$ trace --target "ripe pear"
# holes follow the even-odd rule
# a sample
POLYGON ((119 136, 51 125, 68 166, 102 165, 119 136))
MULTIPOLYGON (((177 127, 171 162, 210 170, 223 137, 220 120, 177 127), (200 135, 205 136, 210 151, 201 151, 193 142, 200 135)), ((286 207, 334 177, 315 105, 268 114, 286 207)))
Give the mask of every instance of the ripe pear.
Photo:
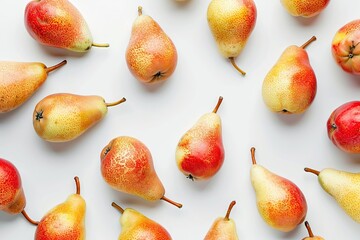
POLYGON ((75 176, 76 188, 76 194, 71 195, 62 203, 56 206, 52 209, 43 217, 39 223, 35 233, 35 240, 58 239, 85 240, 85 219, 86 205, 85 200, 81 197, 80 192, 80 185, 79 178, 75 176))
POLYGON ((33 113, 33 125, 36 132, 42 139, 51 142, 63 142, 70 141, 78 137, 105 117, 109 107, 114 106, 126 101, 125 97, 115 103, 105 103, 105 100, 99 96, 84 96, 66 93, 58 93, 47 96, 37 104, 33 113))
POLYGON ((324 238, 318 236, 314 236, 314 235, 311 228, 309 223, 306 221, 305 220, 305 225, 308 231, 309 237, 306 237, 301 240, 324 240, 324 238))
POLYGON ((291 114, 293 113, 298 114, 303 113, 311 104, 315 98, 317 87, 317 82, 315 74, 310 64, 308 55, 305 49, 311 42, 317 40, 314 36, 300 47, 293 45, 286 48, 276 63, 268 73, 263 81, 262 92, 263 99, 268 108, 273 112, 291 114))
POLYGON ((356 222, 360 223, 360 173, 354 173, 327 168, 319 172, 319 171, 309 168, 305 168, 304 170, 315 174, 318 176, 318 180, 321 186, 328 194, 332 196, 347 214, 356 222))
POLYGON ((24 20, 26 28, 29 33, 35 40, 41 44, 48 46, 66 49, 76 52, 85 52, 91 49, 92 46, 101 47, 108 47, 110 44, 100 44, 94 43, 90 30, 85 20, 77 8, 72 3, 67 0, 32 0, 27 5, 25 11, 25 20, 24 20))
POLYGON ((139 212, 135 210, 130 208, 123 209, 113 201, 112 206, 118 210, 122 215, 120 219, 120 223, 122 228, 118 240, 128 240, 132 239, 137 240, 137 239, 156 240, 170 240, 172 239, 170 235, 166 229, 158 223, 148 218, 139 212))
POLYGON ((162 82, 169 78, 175 70, 177 63, 177 51, 172 41, 166 33, 162 29, 158 23, 154 19, 147 15, 142 15, 142 7, 138 7, 138 16, 134 22, 132 28, 131 35, 126 52, 126 61, 130 71, 136 79, 143 83, 155 83, 162 82))
POLYGON ((222 141, 222 135, 221 120, 217 112, 217 111, 223 99, 220 95, 217 105, 212 112, 202 115, 192 128, 187 131, 181 138, 176 149, 176 160, 179 170, 191 180, 203 180, 208 179, 215 175, 220 169, 224 161, 224 149, 222 141))
POLYGON ((114 189, 118 191, 134 195, 150 201, 163 200, 168 202, 180 208, 183 206, 165 197, 165 189, 155 170, 151 154, 148 148, 139 140, 128 136, 120 136, 110 141, 103 149, 100 154, 101 164, 101 173, 106 183, 114 189))
POLYGON ((252 162, 253 164, 251 170, 251 182, 256 194, 257 204, 258 211, 266 223, 273 228, 284 232, 288 232, 293 230, 304 221, 307 213, 307 202, 302 192, 299 187, 289 180, 278 175, 257 164, 255 158, 255 148, 251 148, 252 162))
POLYGON ((324 10, 330 1, 331 0, 281 0, 281 2, 284 7, 291 15, 295 16, 299 16, 307 18, 312 17, 317 15, 323 10, 324 10))
POLYGON ((221 53, 225 58, 229 59, 232 64, 241 74, 245 75, 246 73, 237 66, 234 59, 241 53, 247 42, 255 26, 257 17, 257 10, 253 0, 212 0, 208 6, 207 17, 208 24, 218 47, 221 53))
POLYGON ((17 169, 10 161, 0 158, 0 211, 3 211, 13 215, 17 214, 22 213, 25 218, 32 224, 36 225, 38 223, 29 218, 29 217, 24 209, 26 204, 26 200, 23 188, 22 187, 22 183, 20 175, 17 169))
POLYGON ((33 95, 37 90, 46 80, 49 73, 58 68, 66 64, 68 62, 65 60, 60 63, 54 66, 50 67, 45 66, 43 63, 37 62, 16 62, 0 61, 0 113, 3 113, 11 111, 19 107, 33 95))
POLYGON ((204 240, 238 240, 237 232, 236 230, 236 226, 234 220, 230 219, 230 213, 233 207, 236 203, 235 201, 232 201, 229 206, 228 210, 225 217, 220 217, 216 219, 205 237, 204 240))

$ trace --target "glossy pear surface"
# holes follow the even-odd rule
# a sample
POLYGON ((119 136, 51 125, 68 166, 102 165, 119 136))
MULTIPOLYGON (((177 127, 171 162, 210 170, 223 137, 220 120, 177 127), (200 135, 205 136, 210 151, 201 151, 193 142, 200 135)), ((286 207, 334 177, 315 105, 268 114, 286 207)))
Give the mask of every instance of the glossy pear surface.
POLYGON ((281 0, 281 2, 284 7, 291 15, 296 16, 306 17, 306 18, 315 16, 319 14, 322 10, 324 10, 330 1, 331 0, 281 0))
POLYGON ((271 111, 279 113, 295 113, 300 114, 307 110, 313 101, 315 97, 317 89, 317 82, 315 74, 310 64, 307 52, 301 47, 293 45, 286 48, 276 63, 268 73, 263 81, 262 92, 263 99, 266 105, 271 111))
POLYGON ((144 83, 154 83, 163 81, 169 78, 175 70, 177 63, 177 51, 172 41, 155 20, 151 17, 147 15, 143 15, 141 7, 139 7, 139 15, 135 20, 132 26, 131 36, 126 51, 126 61, 129 69, 135 78, 144 83))

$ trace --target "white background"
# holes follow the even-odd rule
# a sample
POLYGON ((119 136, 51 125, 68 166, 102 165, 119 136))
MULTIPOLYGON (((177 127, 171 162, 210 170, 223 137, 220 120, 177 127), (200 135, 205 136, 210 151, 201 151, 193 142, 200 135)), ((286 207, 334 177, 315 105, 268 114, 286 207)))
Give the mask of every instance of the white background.
MULTIPOLYGON (((317 17, 310 19, 294 18, 285 11, 279 0, 269 1, 256 1, 258 13, 257 23, 246 47, 236 61, 248 74, 243 78, 218 51, 207 24, 206 13, 210 0, 192 0, 183 5, 171 0, 141 1, 125 1, 113 0, 97 1, 71 0, 87 20, 96 42, 108 42, 111 46, 107 49, 92 49, 89 53, 81 55, 41 46, 34 41, 26 31, 23 22, 24 9, 28 1, 16 1, 3 1, 0 10, 0 51, 2 60, 23 61, 40 61, 50 66, 67 58, 68 64, 50 75, 47 81, 31 99, 15 111, 0 115, 0 156, 13 162, 20 171, 27 200, 26 210, 31 217, 38 220, 50 209, 64 200, 75 191, 73 176, 80 176, 83 196, 87 203, 86 228, 87 239, 117 239, 121 229, 119 225, 120 214, 110 206, 111 202, 115 201, 124 207, 132 207, 162 224, 171 234, 174 239, 203 239, 215 218, 224 215, 231 200, 238 201, 230 216, 236 221, 239 239, 301 239, 308 235, 303 224, 290 233, 282 233, 268 227, 259 216, 255 202, 255 195, 250 182, 250 147, 256 146, 258 163, 279 174, 294 181, 303 191, 308 201, 307 219, 313 227, 313 231, 327 239, 359 239, 360 226, 346 215, 331 197, 325 193, 319 185, 315 176, 304 172, 303 167, 311 167, 319 170, 329 167, 356 172, 360 170, 360 156, 342 153, 327 139, 326 122, 331 112, 343 103, 358 99, 360 87, 360 78, 343 72, 333 60, 330 49, 332 39, 336 31, 346 23, 359 17, 360 2, 355 0, 331 1, 327 8, 317 17), (100 151, 111 139, 123 135, 133 136, 145 143, 152 153, 156 170, 166 189, 167 197, 183 203, 184 208, 178 209, 162 201, 153 203, 114 191, 104 183, 100 173, 100 151), (314 102, 305 114, 300 116, 278 115, 269 111, 262 102, 261 88, 264 77, 286 47, 293 44, 300 45, 314 35, 319 39, 310 45, 307 50, 318 80, 318 91, 314 102), (128 102, 110 109, 105 119, 76 140, 68 143, 47 143, 37 136, 32 125, 32 114, 35 104, 46 96, 58 92, 65 92, 87 95, 101 95, 110 103, 124 96, 128 102), (144 14, 151 15, 171 37, 177 48, 179 57, 176 71, 166 83, 150 87, 141 84, 130 74, 125 61, 125 52, 129 38, 132 22, 137 17, 137 5, 142 5, 144 14), (212 110, 220 94, 225 98, 218 112, 223 122, 223 139, 226 155, 222 170, 208 182, 192 182, 179 172, 175 163, 175 150, 178 140, 197 120, 201 115, 212 110)), ((21 216, 11 216, 0 212, 0 239, 33 239, 35 227, 27 223, 21 216)))

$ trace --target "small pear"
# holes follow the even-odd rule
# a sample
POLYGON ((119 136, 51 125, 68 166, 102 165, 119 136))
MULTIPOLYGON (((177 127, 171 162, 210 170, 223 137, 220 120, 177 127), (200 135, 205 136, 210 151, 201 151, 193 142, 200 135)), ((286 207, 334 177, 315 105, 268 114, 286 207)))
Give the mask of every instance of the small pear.
POLYGON ((327 168, 319 172, 319 171, 309 168, 305 168, 304 171, 313 173, 318 176, 318 180, 321 186, 328 194, 332 196, 347 214, 356 222, 360 223, 360 173, 354 173, 327 168))
POLYGON ((213 112, 202 115, 192 128, 187 131, 181 138, 177 146, 176 153, 176 160, 179 170, 191 180, 203 180, 208 179, 215 175, 220 169, 224 161, 224 149, 222 141, 222 129, 221 120, 217 112, 223 98, 220 96, 217 104, 213 111, 213 112))
POLYGON ((85 200, 81 197, 80 192, 80 185, 79 178, 75 176, 76 188, 76 194, 71 195, 62 203, 56 206, 52 209, 43 217, 39 223, 35 233, 35 240, 59 239, 84 240, 85 238, 85 219, 86 205, 85 200))
POLYGON ((105 117, 109 107, 114 106, 126 101, 125 97, 115 103, 105 103, 105 100, 99 96, 84 96, 66 93, 58 93, 47 96, 37 104, 33 113, 33 125, 37 134, 43 139, 50 142, 63 142, 70 141, 78 137, 105 117))
POLYGON ((326 8, 326 7, 330 1, 331 0, 281 0, 281 2, 285 9, 292 15, 297 17, 298 16, 309 18, 317 15, 326 8))
POLYGON ((19 107, 33 95, 37 90, 46 80, 49 73, 58 68, 59 68, 68 62, 65 60, 54 66, 50 67, 45 66, 43 63, 37 62, 16 62, 0 61, 0 113, 3 113, 11 111, 19 107))
POLYGON ((136 79, 143 83, 155 83, 162 82, 169 78, 175 70, 177 63, 177 51, 172 41, 166 33, 162 29, 158 23, 154 19, 147 15, 142 15, 142 7, 138 7, 138 16, 134 22, 132 28, 131 36, 129 42, 126 52, 126 61, 130 71, 136 79))
POLYGON ((271 172, 265 168, 257 164, 255 158, 255 148, 251 148, 252 163, 253 163, 251 170, 251 182, 256 194, 257 206, 259 213, 267 224, 273 228, 284 232, 288 232, 293 230, 304 221, 307 211, 307 202, 301 190, 294 183, 287 179, 277 175, 271 172))
POLYGON ((150 151, 141 141, 132 137, 124 136, 120 136, 110 141, 103 149, 100 155, 101 163, 101 173, 106 183, 114 189, 118 191, 134 195, 150 201, 163 200, 168 202, 180 208, 182 207, 182 205, 173 201, 172 201, 164 196, 165 190, 163 185, 156 173, 150 151))
POLYGON ((316 37, 313 37, 300 47, 293 45, 286 48, 276 63, 266 76, 263 82, 262 91, 263 100, 269 109, 274 112, 291 114, 292 113, 300 114, 307 110, 315 98, 317 87, 317 82, 315 74, 310 64, 308 55, 305 49, 311 42, 316 40, 316 37))
POLYGON ((225 217, 220 217, 216 219, 205 237, 204 240, 238 240, 237 232, 236 230, 236 226, 234 220, 230 219, 230 213, 233 207, 236 203, 235 201, 232 201, 229 206, 228 210, 225 217))
POLYGON ((129 239, 138 240, 142 239, 151 240, 170 240, 172 239, 170 235, 166 229, 158 223, 148 218, 139 212, 135 210, 130 208, 123 209, 113 201, 112 206, 118 210, 122 215, 120 219, 121 229, 122 227, 118 240, 131 240, 129 239))
POLYGON ((253 0, 212 0, 208 6, 207 17, 208 24, 218 47, 221 53, 225 58, 229 59, 232 64, 241 74, 245 75, 246 73, 237 66, 234 59, 241 53, 247 42, 255 26, 257 17, 257 11, 256 6, 253 0))
POLYGON ((309 237, 306 237, 301 240, 324 240, 324 238, 318 236, 314 236, 314 235, 311 228, 309 223, 306 221, 305 220, 305 225, 308 231, 309 237))
POLYGON ((41 44, 48 46, 66 49, 71 51, 80 52, 85 52, 91 49, 91 47, 108 47, 110 44, 100 44, 94 43, 90 30, 85 20, 77 8, 72 3, 67 0, 32 0, 27 5, 25 11, 25 25, 28 32, 35 40, 41 44))

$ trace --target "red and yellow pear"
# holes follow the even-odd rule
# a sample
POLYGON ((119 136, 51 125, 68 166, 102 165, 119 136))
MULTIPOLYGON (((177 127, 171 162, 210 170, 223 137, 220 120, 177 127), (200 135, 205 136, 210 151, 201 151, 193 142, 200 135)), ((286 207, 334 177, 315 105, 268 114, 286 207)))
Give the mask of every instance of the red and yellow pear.
POLYGON ((281 0, 281 2, 284 7, 291 15, 295 16, 299 16, 307 18, 312 17, 317 15, 326 8, 327 5, 329 4, 330 0, 281 0))
POLYGON ((268 73, 263 81, 262 92, 263 99, 266 105, 271 111, 279 113, 296 114, 302 113, 308 109, 315 97, 317 89, 317 80, 313 69, 310 64, 308 55, 305 49, 310 43, 316 40, 314 36, 300 47, 293 45, 286 48, 276 63, 268 73))
POLYGON ((305 221, 305 225, 307 229, 309 236, 310 237, 306 237, 301 240, 323 240, 325 239, 319 236, 315 236, 313 233, 309 223, 307 222, 309 221, 305 221))
POLYGON ((199 119, 181 138, 178 143, 176 150, 176 162, 179 170, 191 180, 204 180, 213 177, 220 169, 224 161, 224 149, 222 139, 222 128, 221 119, 217 113, 223 98, 220 96, 216 106, 212 112, 202 115, 199 119))

